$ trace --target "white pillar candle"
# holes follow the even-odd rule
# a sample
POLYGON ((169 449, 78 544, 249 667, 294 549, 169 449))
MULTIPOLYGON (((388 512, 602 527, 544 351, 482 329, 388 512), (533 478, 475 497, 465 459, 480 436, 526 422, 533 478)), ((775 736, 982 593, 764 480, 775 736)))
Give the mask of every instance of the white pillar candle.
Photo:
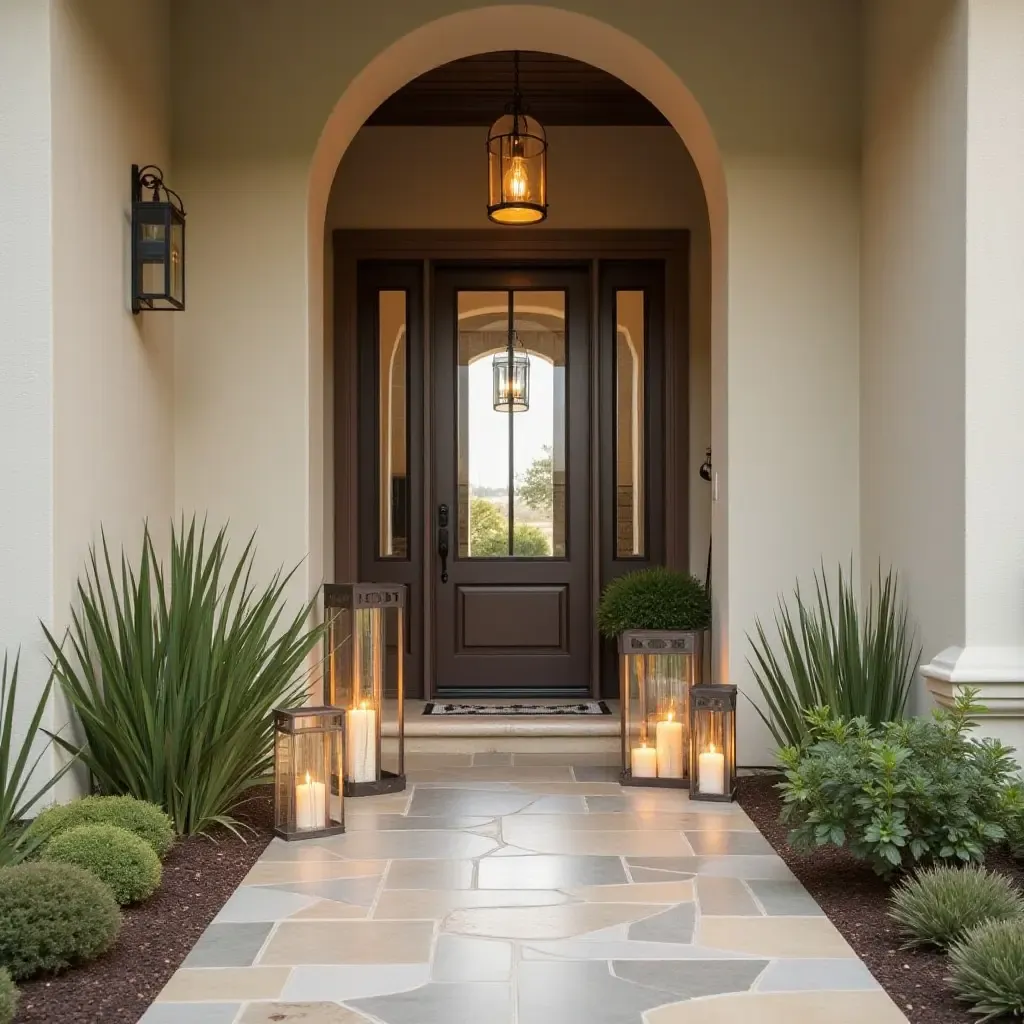
POLYGON ((631 773, 634 778, 654 778, 657 774, 657 756, 655 748, 644 746, 631 748, 631 773))
POLYGON ((666 719, 656 724, 657 776, 664 778, 682 778, 684 773, 684 758, 683 725, 681 721, 676 721, 671 712, 666 719))
POLYGON ((700 753, 698 761, 698 792, 711 795, 725 795, 725 771, 724 754, 720 752, 712 745, 707 751, 700 753))
POLYGON ((364 706, 347 711, 345 740, 347 769, 346 780, 357 783, 376 781, 377 775, 377 765, 376 734, 377 712, 364 706))
POLYGON ((305 778, 305 784, 299 783, 296 788, 296 826, 300 829, 320 829, 326 827, 326 798, 325 783, 313 781, 307 771, 305 778))

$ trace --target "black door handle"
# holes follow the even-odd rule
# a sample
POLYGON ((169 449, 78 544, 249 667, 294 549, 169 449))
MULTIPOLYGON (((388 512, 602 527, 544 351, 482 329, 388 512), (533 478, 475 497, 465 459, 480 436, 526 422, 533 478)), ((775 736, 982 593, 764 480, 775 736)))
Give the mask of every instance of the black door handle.
POLYGON ((449 510, 447 504, 441 504, 438 509, 438 552, 441 562, 441 583, 447 583, 449 578, 447 570, 447 561, 449 553, 449 532, 447 528, 448 524, 449 510))

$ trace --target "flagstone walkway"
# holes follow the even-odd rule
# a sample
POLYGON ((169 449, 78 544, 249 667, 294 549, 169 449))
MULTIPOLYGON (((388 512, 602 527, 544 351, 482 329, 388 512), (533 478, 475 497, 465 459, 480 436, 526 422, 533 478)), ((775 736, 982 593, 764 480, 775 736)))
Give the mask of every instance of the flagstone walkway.
POLYGON ((621 789, 606 755, 564 754, 410 755, 408 792, 347 802, 347 834, 290 844, 274 840, 146 1014, 142 1024, 606 1024, 834 1024, 900 1024, 905 1018, 738 806, 690 802, 684 791, 621 789))

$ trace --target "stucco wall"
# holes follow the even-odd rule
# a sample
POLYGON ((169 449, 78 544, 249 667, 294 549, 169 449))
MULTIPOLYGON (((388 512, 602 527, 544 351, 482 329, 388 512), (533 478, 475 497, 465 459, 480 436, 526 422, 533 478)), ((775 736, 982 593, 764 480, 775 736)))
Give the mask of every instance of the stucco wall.
MULTIPOLYGON (((963 644, 965 605, 964 378, 967 65, 967 8, 961 0, 875 0, 866 12, 862 283, 861 452, 864 581, 874 578, 879 559, 900 569, 926 660, 947 644, 963 644)), ((916 707, 925 707, 923 688, 917 689, 916 707)))
MULTIPOLYGON (((704 579, 711 511, 710 488, 696 474, 711 439, 710 406, 710 243, 706 204, 697 171, 677 133, 670 128, 595 128, 554 126, 549 128, 551 211, 543 227, 551 229, 613 228, 685 228, 691 231, 690 403, 689 545, 691 570, 704 579)), ((488 227, 481 129, 471 128, 364 128, 355 138, 339 168, 329 199, 326 228, 392 228, 479 229, 488 227), (417 172, 411 187, 406 173, 413 153, 417 172)))
MULTIPOLYGON (((717 282, 729 335, 717 338, 712 370, 713 422, 719 478, 719 538, 716 592, 720 627, 728 624, 727 646, 717 653, 721 673, 746 686, 745 635, 756 613, 770 613, 777 592, 824 560, 859 558, 858 244, 860 101, 860 13, 857 1, 737 0, 711 5, 660 0, 628 6, 613 0, 565 0, 559 8, 586 14, 617 28, 650 50, 650 60, 615 70, 621 47, 597 42, 588 55, 638 87, 674 71, 700 104, 721 151, 728 193, 728 279, 717 282)), ((433 18, 486 4, 433 0, 357 9, 323 0, 304 0, 300 17, 294 4, 181 1, 174 9, 174 149, 176 173, 190 204, 190 309, 176 324, 176 499, 231 521, 240 532, 259 524, 264 564, 293 563, 310 555, 295 596, 320 582, 323 560, 322 353, 319 299, 310 304, 310 277, 320 282, 321 227, 306 223, 310 168, 327 118, 352 80, 382 51, 433 18)), ((544 49, 531 10, 554 10, 543 5, 500 12, 501 46, 544 49)), ((742 741, 750 761, 768 760, 764 735, 749 714, 742 716, 742 741)), ((563 17, 561 35, 547 34, 551 48, 580 58, 578 36, 563 17)), ((465 37, 452 30, 438 47, 439 60, 456 57, 465 37)), ((725 227, 720 195, 711 221, 725 227)), ((405 64, 410 76, 427 69, 405 64)))

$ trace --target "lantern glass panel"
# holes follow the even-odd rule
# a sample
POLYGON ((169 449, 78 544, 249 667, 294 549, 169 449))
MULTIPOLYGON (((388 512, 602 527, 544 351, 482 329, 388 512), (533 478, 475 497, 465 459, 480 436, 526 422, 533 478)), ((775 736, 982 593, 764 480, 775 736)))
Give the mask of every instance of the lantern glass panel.
POLYGON ((736 768, 736 744, 735 721, 736 687, 722 685, 697 687, 691 697, 693 704, 691 720, 692 739, 691 756, 691 796, 695 799, 731 800, 735 788, 736 768))
POLYGON ((275 833, 287 839, 335 834, 344 830, 343 789, 342 778, 344 760, 343 737, 344 713, 328 708, 279 709, 275 714, 275 833))
POLYGON ((490 131, 488 141, 488 214, 494 222, 512 225, 534 224, 543 220, 547 213, 547 186, 546 167, 547 145, 544 129, 534 118, 519 113, 504 115, 495 122, 490 131))
POLYGON ((184 306, 184 221, 178 216, 172 216, 170 238, 168 295, 173 304, 184 306))

